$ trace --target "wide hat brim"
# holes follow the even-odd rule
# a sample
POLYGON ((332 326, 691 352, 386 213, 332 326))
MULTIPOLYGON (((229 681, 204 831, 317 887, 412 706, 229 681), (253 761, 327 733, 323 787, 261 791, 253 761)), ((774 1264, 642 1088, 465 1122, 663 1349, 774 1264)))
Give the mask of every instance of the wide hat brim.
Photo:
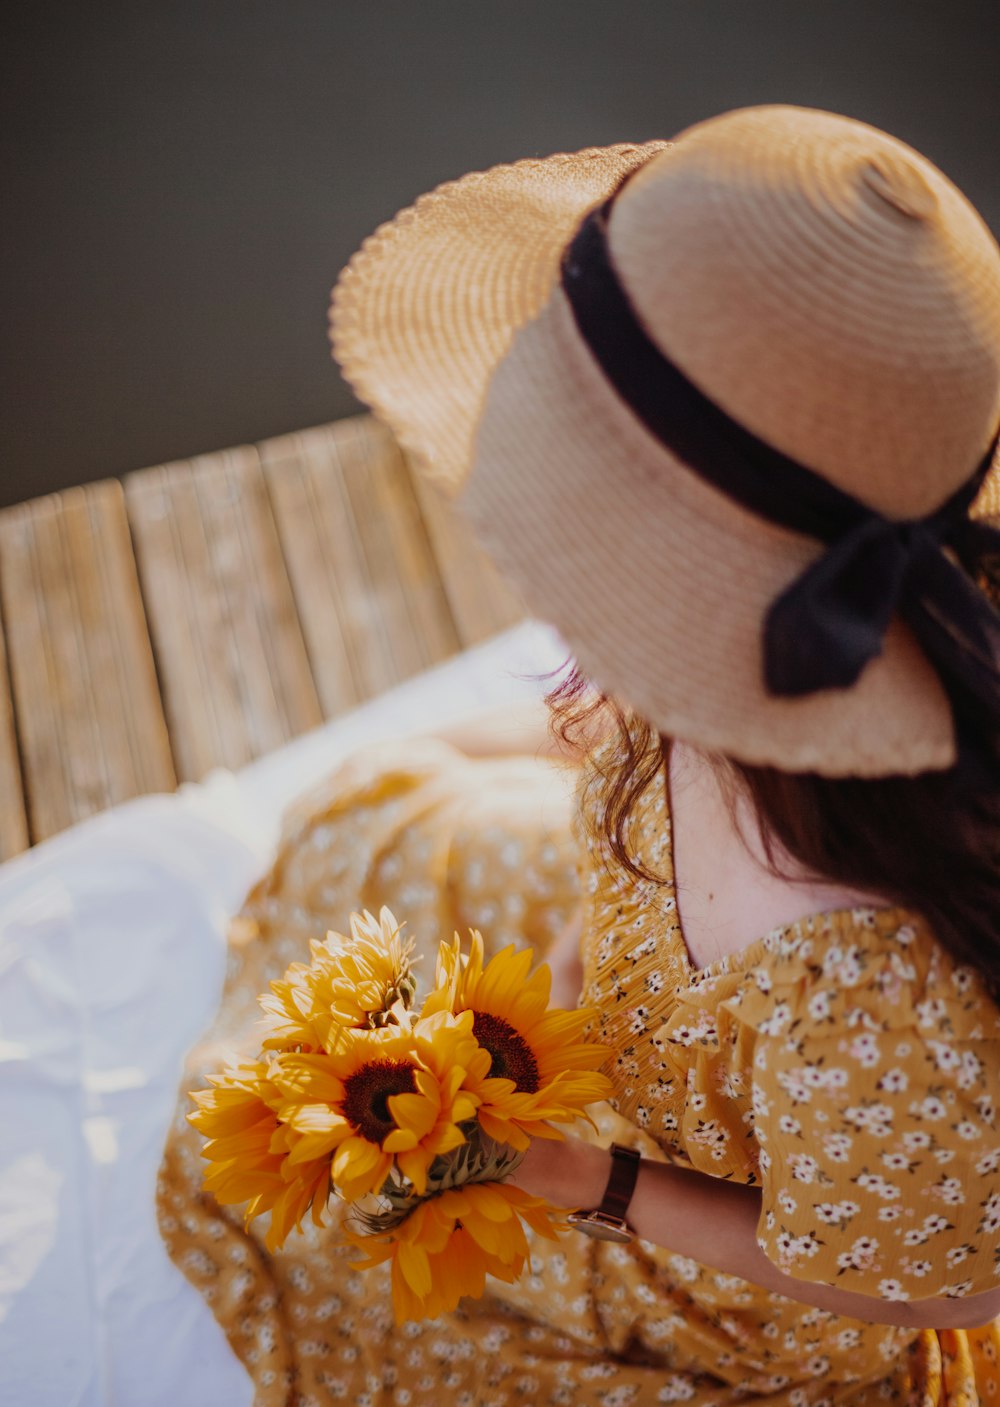
MULTIPOLYGON (((769 695, 762 678, 761 624, 769 604, 820 554, 820 543, 754 517, 700 478, 646 430, 611 388, 580 337, 558 278, 561 253, 585 213, 617 187, 624 176, 673 144, 658 141, 591 149, 499 166, 438 187, 375 232, 352 259, 335 287, 331 311, 332 351, 351 387, 390 427, 418 470, 453 495, 484 545, 535 613, 557 626, 585 674, 664 733, 750 762, 833 775, 909 774, 949 766, 957 757, 951 705, 935 671, 903 622, 892 620, 880 656, 868 665, 854 686, 792 699, 769 695)), ((975 514, 1000 515, 1000 457, 975 504, 975 514)))

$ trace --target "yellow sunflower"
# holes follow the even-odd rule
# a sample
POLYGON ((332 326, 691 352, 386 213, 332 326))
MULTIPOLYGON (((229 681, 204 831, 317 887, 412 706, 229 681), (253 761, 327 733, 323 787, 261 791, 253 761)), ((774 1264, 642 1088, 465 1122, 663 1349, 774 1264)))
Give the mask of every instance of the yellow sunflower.
POLYGON ((416 1093, 401 1093, 388 1100, 389 1110, 398 1127, 382 1142, 384 1151, 393 1153, 401 1173, 412 1183, 418 1196, 425 1194, 428 1169, 435 1158, 463 1144, 467 1140, 458 1125, 476 1116, 479 1099, 465 1087, 472 1081, 481 1081, 489 1069, 489 1056, 473 1036, 473 1014, 467 1011, 458 1016, 442 1011, 415 1022, 411 1035, 419 1066, 414 1075, 416 1093))
POLYGON ((470 1065, 466 1086, 480 1101, 476 1116, 485 1133, 497 1141, 525 1151, 532 1136, 560 1139, 564 1136, 549 1123, 589 1118, 585 1106, 610 1096, 611 1081, 598 1071, 609 1052, 606 1047, 579 1039, 595 1014, 589 1007, 571 1011, 548 1007, 551 983, 550 971, 543 964, 531 974, 532 952, 509 947, 494 956, 485 967, 482 935, 473 929, 469 958, 463 958, 459 937, 440 945, 435 988, 423 1006, 423 1018, 439 1011, 472 1012, 474 1037, 491 1058, 485 1078, 470 1065))
POLYGON ((481 1058, 468 1021, 449 1020, 432 1029, 419 1021, 414 1031, 397 1028, 347 1032, 335 1048, 322 1053, 284 1054, 275 1065, 274 1080, 283 1096, 277 1112, 296 1137, 289 1156, 293 1165, 323 1157, 332 1160, 331 1176, 338 1192, 349 1202, 381 1188, 392 1168, 395 1155, 400 1171, 421 1191, 426 1184, 426 1170, 434 1157, 466 1141, 458 1123, 475 1115, 477 1099, 461 1088, 467 1073, 462 1061, 481 1058))
POLYGON ((271 991, 258 999, 267 1016, 267 1033, 263 1042, 264 1049, 317 1051, 337 1042, 342 1028, 371 1029, 399 1022, 400 1010, 409 1008, 416 992, 411 963, 413 940, 402 941, 401 928, 390 910, 383 905, 377 920, 368 910, 350 915, 350 937, 331 931, 323 942, 310 940, 311 964, 292 963, 283 979, 270 983, 271 991))
POLYGON ((187 1116, 190 1123, 208 1138, 201 1155, 211 1164, 204 1175, 204 1186, 223 1206, 246 1202, 245 1224, 260 1213, 271 1211, 271 1222, 264 1241, 270 1250, 278 1249, 294 1225, 298 1227, 311 1206, 315 1224, 320 1225, 330 1185, 330 1158, 290 1161, 290 1131, 279 1121, 276 1110, 283 1097, 271 1077, 273 1064, 255 1060, 230 1067, 222 1075, 210 1077, 214 1088, 190 1093, 199 1109, 187 1116))
POLYGON ((540 1235, 556 1240, 558 1224, 544 1201, 506 1183, 482 1182, 448 1190, 419 1203, 407 1217, 389 1232, 361 1235, 345 1229, 344 1236, 369 1257, 355 1265, 363 1270, 390 1260, 393 1304, 397 1323, 436 1316, 454 1309, 463 1296, 482 1296, 487 1274, 511 1284, 521 1275, 530 1253, 522 1219, 540 1235))

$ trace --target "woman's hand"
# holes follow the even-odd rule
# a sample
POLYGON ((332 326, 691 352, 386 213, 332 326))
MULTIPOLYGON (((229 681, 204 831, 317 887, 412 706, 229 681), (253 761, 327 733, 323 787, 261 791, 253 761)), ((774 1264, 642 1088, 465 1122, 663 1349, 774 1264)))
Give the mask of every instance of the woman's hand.
POLYGON ((554 1206, 567 1210, 589 1209, 600 1205, 606 1188, 611 1166, 611 1156, 609 1151, 567 1134, 565 1139, 558 1141, 534 1137, 521 1163, 509 1180, 525 1191, 545 1199, 554 1206))

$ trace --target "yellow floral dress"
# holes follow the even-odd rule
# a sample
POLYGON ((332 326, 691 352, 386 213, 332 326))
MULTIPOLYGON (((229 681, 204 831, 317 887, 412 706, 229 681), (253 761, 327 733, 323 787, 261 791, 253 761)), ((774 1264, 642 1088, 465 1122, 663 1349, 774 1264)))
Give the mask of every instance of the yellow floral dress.
MULTIPOLYGON (((761 1189, 760 1245, 791 1276, 890 1300, 974 1294, 1000 1286, 1000 1132, 994 1106, 1000 1090, 1000 1014, 973 973, 948 957, 919 918, 898 909, 830 911, 775 930, 738 954, 696 971, 687 958, 670 877, 670 826, 662 775, 643 797, 634 839, 641 858, 669 881, 660 887, 633 879, 606 853, 596 827, 599 756, 579 770, 529 758, 470 760, 438 742, 365 749, 292 810, 274 863, 233 921, 227 987, 215 1026, 191 1057, 182 1088, 195 1088, 227 1059, 256 1052, 258 994, 329 927, 345 930, 351 910, 390 905, 429 958, 440 936, 476 925, 494 950, 512 941, 545 950, 582 896, 585 907, 585 1001, 600 1011, 594 1031, 616 1051, 607 1067, 617 1093, 600 1118, 600 1137, 761 1189)), ((931 1332, 867 1324, 811 1308, 643 1241, 619 1247, 575 1235, 532 1243, 531 1274, 438 1320, 394 1326, 386 1268, 358 1273, 332 1225, 293 1234, 277 1255, 264 1250, 263 1229, 201 1192, 200 1139, 183 1119, 190 1104, 182 1097, 162 1167, 158 1198, 160 1227, 172 1257, 205 1296, 254 1382, 256 1407, 396 1407, 683 1403, 719 1407, 751 1400, 777 1407, 868 1407, 888 1403, 956 1407, 1000 1403, 1000 1336, 994 1323, 973 1331, 931 1332)))

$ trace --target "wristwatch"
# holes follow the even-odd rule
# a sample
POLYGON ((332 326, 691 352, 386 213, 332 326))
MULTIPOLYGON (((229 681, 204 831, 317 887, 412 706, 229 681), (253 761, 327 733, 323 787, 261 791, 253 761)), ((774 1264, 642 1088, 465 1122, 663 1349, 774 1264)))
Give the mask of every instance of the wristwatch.
POLYGON ((625 1216, 635 1188, 641 1157, 638 1151, 616 1144, 611 1144, 612 1164, 606 1189, 600 1206, 594 1209, 574 1212, 569 1215, 568 1222, 583 1233, 597 1239, 626 1243, 634 1239, 635 1233, 626 1221, 625 1216))

